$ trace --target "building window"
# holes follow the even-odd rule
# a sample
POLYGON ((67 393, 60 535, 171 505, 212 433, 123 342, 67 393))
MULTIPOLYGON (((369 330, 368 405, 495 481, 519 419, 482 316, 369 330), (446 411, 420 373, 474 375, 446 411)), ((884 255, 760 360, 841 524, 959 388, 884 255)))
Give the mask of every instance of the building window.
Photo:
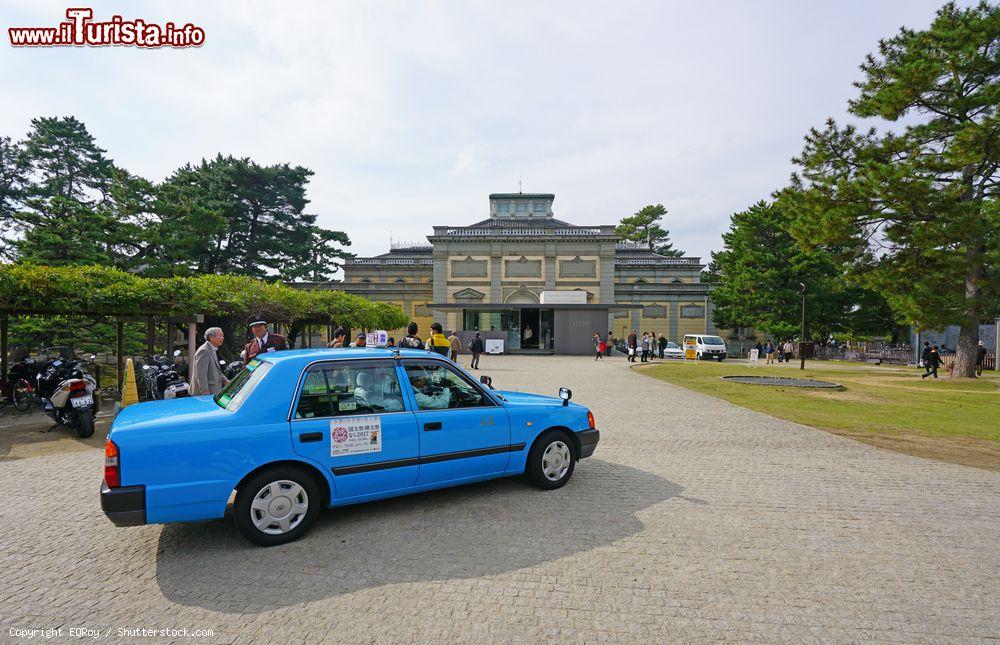
POLYGON ((684 305, 680 307, 680 318, 703 318, 705 315, 705 308, 701 305, 684 305))
POLYGON ((515 209, 516 214, 528 214, 528 203, 518 203, 515 205, 515 209))
POLYGON ((397 283, 404 283, 407 281, 403 278, 398 278, 394 281, 397 283))
POLYGON ((510 202, 497 202, 496 207, 496 212, 499 214, 510 214, 510 202))
POLYGON ((673 284, 683 284, 683 282, 682 280, 678 278, 674 278, 671 282, 673 284))
POLYGON ((372 283, 372 280, 368 278, 363 278, 358 282, 365 283, 372 283))
POLYGON ((546 214, 547 210, 547 204, 543 203, 535 203, 533 206, 533 214, 546 214))
POLYGON ((559 278, 596 278, 596 260, 584 260, 577 256, 571 260, 563 260, 559 261, 559 278))

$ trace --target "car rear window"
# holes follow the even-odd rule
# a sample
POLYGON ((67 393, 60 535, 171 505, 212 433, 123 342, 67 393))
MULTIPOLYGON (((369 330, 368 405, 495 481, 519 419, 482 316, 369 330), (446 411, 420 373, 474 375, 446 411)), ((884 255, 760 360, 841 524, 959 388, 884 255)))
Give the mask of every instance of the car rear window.
POLYGON ((272 367, 271 363, 257 359, 253 359, 247 365, 221 392, 214 397, 214 401, 223 408, 230 411, 236 411, 254 390, 257 385, 272 367))

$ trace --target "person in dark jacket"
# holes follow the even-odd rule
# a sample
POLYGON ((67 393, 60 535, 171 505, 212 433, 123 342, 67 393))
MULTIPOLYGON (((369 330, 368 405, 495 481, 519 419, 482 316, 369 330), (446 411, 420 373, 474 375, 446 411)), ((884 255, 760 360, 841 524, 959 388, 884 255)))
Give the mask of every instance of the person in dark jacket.
POLYGON ((667 346, 667 340, 663 334, 661 333, 658 338, 658 355, 660 359, 664 359, 665 355, 665 350, 667 346))
POLYGON ((924 340, 924 349, 920 353, 920 366, 927 370, 927 363, 931 358, 931 342, 928 340, 924 340))
POLYGON ((469 349, 472 355, 471 366, 470 364, 471 369, 478 369, 481 354, 484 353, 485 349, 484 341, 481 337, 480 332, 477 331, 469 344, 469 349))
POLYGON ((976 368, 976 373, 977 377, 982 375, 983 368, 987 352, 986 348, 984 346, 982 341, 979 341, 979 345, 977 349, 976 368))
POLYGON ((925 362, 925 374, 922 375, 922 379, 932 375, 935 379, 939 377, 937 375, 938 367, 943 363, 939 354, 937 346, 932 346, 925 362))
POLYGON ((628 362, 635 362, 636 354, 638 351, 638 343, 636 331, 632 329, 632 332, 628 335, 627 340, 628 362))
POLYGON ((399 343, 399 348, 424 349, 424 342, 417 336, 418 330, 418 325, 414 322, 410 322, 407 328, 407 334, 399 343))

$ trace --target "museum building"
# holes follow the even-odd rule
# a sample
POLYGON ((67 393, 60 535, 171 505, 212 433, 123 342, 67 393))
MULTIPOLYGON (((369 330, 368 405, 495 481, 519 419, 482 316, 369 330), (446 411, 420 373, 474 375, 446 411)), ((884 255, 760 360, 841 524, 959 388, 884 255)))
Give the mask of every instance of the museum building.
MULTIPOLYGON (((622 243, 615 234, 615 225, 578 226, 556 218, 553 211, 554 194, 509 193, 489 195, 489 218, 465 226, 434 226, 427 245, 395 245, 382 255, 346 260, 343 281, 302 284, 306 288, 336 289, 397 305, 419 325, 421 338, 426 336, 432 321, 441 322, 447 333, 457 329, 465 341, 477 330, 487 339, 502 339, 505 352, 580 354, 593 353, 593 333, 623 337, 631 330, 656 332, 679 344, 686 333, 715 333, 711 320, 710 286, 700 280, 704 266, 697 257, 664 257, 640 245, 622 243)), ((392 330, 397 339, 404 330, 392 330)))

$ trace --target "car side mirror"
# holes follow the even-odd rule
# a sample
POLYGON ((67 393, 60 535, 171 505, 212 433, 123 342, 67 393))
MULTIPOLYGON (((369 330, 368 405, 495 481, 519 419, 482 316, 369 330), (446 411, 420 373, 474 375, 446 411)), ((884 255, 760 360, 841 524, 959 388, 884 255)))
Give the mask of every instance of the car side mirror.
POLYGON ((572 391, 568 388, 562 386, 559 390, 559 398, 562 399, 564 406, 567 406, 569 402, 572 397, 572 391))
POLYGON ((482 375, 480 378, 480 382, 484 385, 491 389, 494 389, 492 385, 492 378, 486 375, 482 375))

